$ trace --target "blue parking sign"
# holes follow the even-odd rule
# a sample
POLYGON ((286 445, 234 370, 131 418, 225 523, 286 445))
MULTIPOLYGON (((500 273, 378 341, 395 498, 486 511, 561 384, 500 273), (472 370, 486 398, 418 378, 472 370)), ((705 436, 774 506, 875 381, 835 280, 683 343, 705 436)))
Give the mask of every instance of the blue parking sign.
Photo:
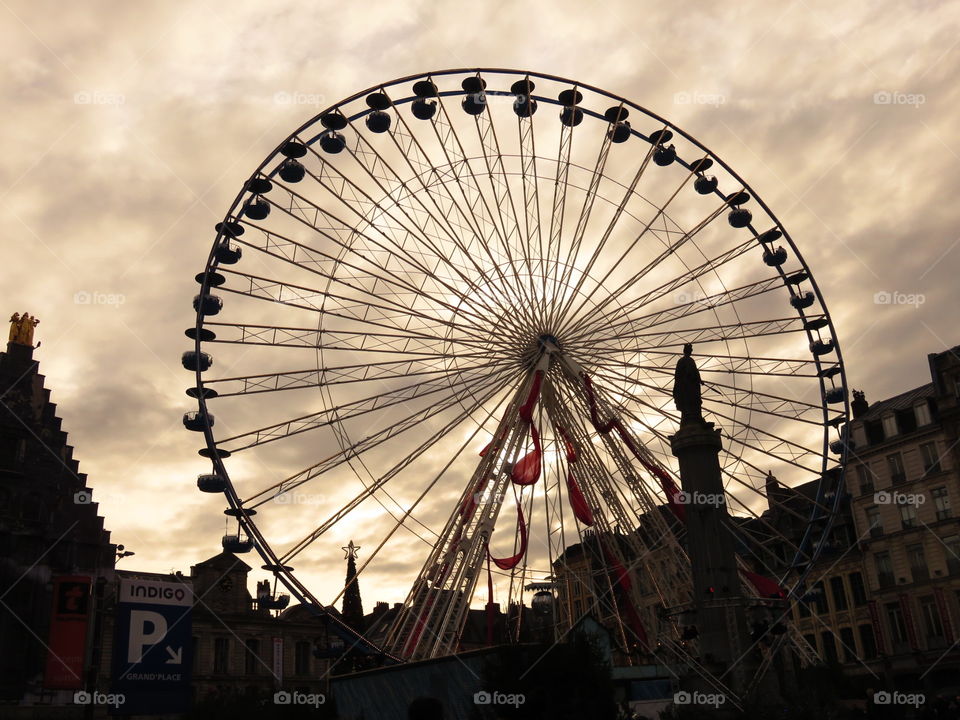
POLYGON ((190 703, 192 632, 191 614, 193 602, 192 586, 186 582, 146 580, 122 577, 115 615, 115 627, 112 664, 112 693, 124 699, 110 713, 120 715, 161 714, 187 711, 190 703))

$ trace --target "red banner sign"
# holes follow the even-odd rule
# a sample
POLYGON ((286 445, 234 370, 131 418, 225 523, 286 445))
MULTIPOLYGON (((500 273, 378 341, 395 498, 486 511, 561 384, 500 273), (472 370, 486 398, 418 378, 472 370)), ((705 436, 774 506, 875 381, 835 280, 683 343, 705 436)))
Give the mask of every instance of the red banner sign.
POLYGON ((82 689, 88 624, 91 598, 90 594, 91 578, 87 576, 61 576, 53 578, 53 604, 44 677, 44 687, 51 689, 82 689))
POLYGON ((950 617, 942 588, 936 588, 934 591, 935 601, 941 620, 945 639, 949 643, 954 643, 954 634, 950 617))
POLYGON ((907 633, 908 639, 911 649, 915 650, 919 650, 919 644, 913 620, 912 611, 908 596, 902 593, 899 597, 901 610, 907 633))

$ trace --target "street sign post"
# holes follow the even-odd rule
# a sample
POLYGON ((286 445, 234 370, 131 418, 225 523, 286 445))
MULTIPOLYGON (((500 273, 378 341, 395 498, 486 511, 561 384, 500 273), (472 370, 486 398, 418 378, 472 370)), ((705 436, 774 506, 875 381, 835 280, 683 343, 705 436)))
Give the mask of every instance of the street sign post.
POLYGON ((190 703, 190 691, 192 636, 191 612, 193 601, 192 587, 189 582, 144 580, 122 577, 116 613, 112 669, 112 692, 124 695, 124 704, 112 712, 127 715, 176 713, 186 711, 190 703))

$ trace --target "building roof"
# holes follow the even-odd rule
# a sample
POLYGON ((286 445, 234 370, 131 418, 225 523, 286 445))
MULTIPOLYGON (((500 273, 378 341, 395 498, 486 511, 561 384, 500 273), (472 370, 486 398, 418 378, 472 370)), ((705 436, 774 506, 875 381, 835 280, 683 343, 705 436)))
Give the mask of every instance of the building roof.
POLYGON ((193 568, 202 567, 212 567, 216 568, 221 567, 231 569, 236 567, 248 571, 252 568, 233 553, 225 550, 193 566, 193 568))
POLYGON ((935 397, 935 388, 933 383, 931 382, 887 399, 871 404, 866 412, 861 415, 857 420, 869 420, 879 418, 882 414, 912 407, 919 399, 935 397))

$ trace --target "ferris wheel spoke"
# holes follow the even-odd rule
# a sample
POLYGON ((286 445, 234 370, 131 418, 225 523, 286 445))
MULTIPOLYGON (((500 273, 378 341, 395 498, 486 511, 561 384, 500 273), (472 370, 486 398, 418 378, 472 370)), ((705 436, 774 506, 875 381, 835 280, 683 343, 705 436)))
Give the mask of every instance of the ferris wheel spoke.
MULTIPOLYGON (((454 406, 463 406, 463 402, 469 397, 475 397, 477 393, 488 392, 483 397, 488 399, 503 387, 503 381, 511 375, 507 370, 480 382, 477 386, 454 393, 439 402, 434 406, 415 411, 388 426, 349 445, 333 455, 288 477, 279 483, 250 497, 246 502, 255 501, 259 504, 267 501, 263 495, 273 490, 282 493, 292 490, 342 464, 371 450, 419 425, 424 421, 454 406)), ((457 421, 459 423, 469 414, 469 410, 465 410, 457 421)))
MULTIPOLYGON (((671 323, 722 307, 783 288, 783 279, 779 276, 774 276, 730 290, 678 303, 671 308, 642 315, 622 317, 603 327, 609 336, 636 326, 648 329, 671 323)), ((577 337, 584 339, 593 337, 589 331, 583 331, 577 337)))
MULTIPOLYGON (((490 349, 467 351, 440 350, 437 338, 413 336, 393 333, 345 332, 304 328, 255 325, 241 325, 225 323, 206 323, 215 328, 226 328, 224 335, 204 341, 214 343, 301 348, 315 350, 322 345, 325 351, 350 353, 352 357, 357 352, 427 359, 443 358, 450 359, 488 359, 499 355, 490 349)), ((456 340, 444 340, 443 344, 454 345, 456 340)))
POLYGON ((215 389, 219 397, 225 397, 312 387, 323 387, 362 382, 375 382, 435 375, 454 376, 464 371, 506 365, 505 361, 496 361, 460 368, 448 368, 449 358, 439 358, 430 362, 420 359, 402 359, 377 362, 286 371, 210 379, 205 384, 215 389))
MULTIPOLYGON (((787 358, 727 355, 715 353, 697 353, 698 358, 703 358, 704 364, 697 367, 701 373, 717 373, 737 375, 787 375, 795 377, 802 377, 804 371, 817 370, 817 361, 812 358, 787 358)), ((677 358, 681 357, 683 352, 674 350, 646 349, 644 355, 664 356, 664 363, 662 367, 673 369, 677 358)), ((636 352, 613 348, 596 348, 591 351, 598 355, 614 356, 621 355, 636 355, 636 352)))
MULTIPOLYGON (((433 239, 414 223, 408 214, 404 213, 405 222, 397 218, 395 214, 361 188, 311 148, 312 155, 320 161, 320 174, 308 170, 308 175, 319 185, 357 216, 360 222, 367 224, 388 240, 395 247, 403 248, 408 258, 418 253, 424 262, 435 262, 438 266, 425 272, 431 277, 439 278, 438 270, 441 265, 447 267, 454 275, 449 282, 459 282, 483 296, 480 289, 475 287, 471 276, 475 273, 484 278, 485 272, 476 263, 470 255, 461 253, 465 262, 462 266, 453 261, 453 256, 435 243, 446 242, 441 236, 433 239), (407 250, 404 243, 416 240, 417 251, 407 250), (429 250, 429 255, 423 252, 421 245, 429 250), (414 233, 411 225, 419 231, 414 233)), ((301 200, 309 204, 314 213, 320 212, 319 206, 298 195, 301 200)), ((294 194, 292 190, 284 186, 288 193, 294 194)), ((450 291, 457 293, 451 286, 450 291)), ((490 288, 496 284, 487 284, 490 288)))
MULTIPOLYGON (((749 388, 744 388, 717 382, 711 382, 709 387, 720 396, 704 396, 703 401, 752 410, 776 417, 781 417, 784 409, 791 410, 790 418, 819 427, 824 424, 822 419, 815 411, 822 411, 820 406, 763 392, 749 388), (745 404, 742 398, 738 399, 737 395, 746 395, 749 399, 749 404, 745 404), (814 414, 816 419, 803 417, 808 414, 814 414)), ((617 373, 616 368, 637 368, 641 366, 628 363, 612 363, 608 362, 595 364, 620 380, 632 383, 667 398, 672 398, 672 385, 673 371, 666 368, 647 366, 646 370, 657 373, 664 379, 669 378, 667 386, 657 382, 648 372, 647 376, 651 381, 647 382, 634 378, 623 372, 617 373)), ((631 395, 628 389, 625 394, 631 395)))
MULTIPOLYGON (((555 175, 553 181, 553 199, 552 199, 547 257, 551 266, 555 268, 560 265, 561 250, 570 168, 573 143, 573 135, 576 124, 572 122, 562 123, 560 141, 558 148, 555 175)), ((559 279, 555 273, 551 273, 552 284, 550 290, 544 289, 544 298, 558 297, 559 279)), ((579 92, 575 86, 569 91, 575 99, 579 92)))
MULTIPOLYGON (((406 162, 424 193, 436 210, 438 216, 445 219, 455 237, 459 237, 466 231, 467 235, 476 239, 474 246, 478 254, 484 254, 489 260, 493 272, 503 286, 502 292, 505 299, 511 298, 521 304, 521 297, 501 269, 502 259, 494 254, 494 244, 490 241, 490 235, 484 232, 482 218, 478 217, 470 205, 467 211, 450 190, 446 181, 447 177, 460 177, 452 171, 454 166, 448 163, 446 171, 434 165, 417 136, 412 130, 402 114, 397 112, 397 125, 392 125, 389 133, 394 145, 406 162), (429 185, 423 180, 425 174, 436 181, 429 185)), ((472 256, 473 252, 468 246, 466 252, 472 256)), ((436 130, 437 120, 430 124, 436 130)), ((449 163, 449 156, 444 149, 449 163)))
MULTIPOLYGON (((536 276, 540 278, 541 290, 539 301, 539 316, 545 321, 547 307, 547 280, 550 269, 547 263, 547 250, 544 246, 543 236, 541 228, 541 212, 539 194, 539 178, 537 170, 537 154, 532 112, 527 117, 517 116, 520 153, 524 213, 524 228, 526 241, 531 247, 531 252, 536 252, 536 276)), ((531 92, 526 92, 526 102, 533 102, 530 96, 531 92)))
MULTIPOLYGON (((691 230, 684 232, 676 242, 667 245, 663 251, 615 289, 607 292, 604 298, 597 303, 594 312, 598 312, 600 321, 608 320, 621 309, 616 306, 604 311, 630 288, 635 287, 653 270, 662 267, 665 260, 675 255, 678 250, 688 243, 720 216, 729 207, 724 202, 701 220, 691 230)), ((694 269, 684 267, 684 272, 668 285, 680 282, 676 287, 681 287, 731 260, 739 255, 727 253, 728 257, 713 263, 709 262, 694 269)), ((581 329, 584 323, 588 321, 596 322, 597 318, 581 314, 567 330, 574 333, 581 329)), ((642 296, 631 303, 631 309, 642 307, 647 304, 642 296)), ((651 302, 659 297, 655 290, 649 293, 651 302)), ((597 291, 595 287, 590 297, 597 291)), ((671 288, 668 293, 677 288, 671 288)), ((751 241, 748 246, 756 242, 751 241)), ((643 228, 645 233, 648 228, 643 228)))
MULTIPOLYGON (((726 436, 729 441, 749 450, 754 451, 807 472, 814 472, 819 473, 819 468, 815 471, 797 461, 792 457, 777 454, 762 446, 752 444, 732 431, 726 436)), ((679 425, 680 419, 679 415, 675 412, 668 410, 662 406, 659 411, 679 425)), ((641 398, 624 391, 624 395, 630 396, 637 405, 645 405, 651 408, 656 407, 641 398)), ((716 410, 714 414, 729 420, 738 427, 744 428, 750 427, 716 410)), ((770 437, 775 437, 778 443, 784 442, 781 437, 766 433, 770 437)), ((644 422, 644 427, 652 433, 656 430, 644 422)), ((610 374, 609 379, 614 381, 618 379, 616 374, 610 374)), ((717 401, 719 404, 737 406, 723 401, 717 401)), ((765 412, 758 408, 750 408, 754 411, 765 412)), ((599 377, 604 377, 605 373, 598 373, 599 377)), ((770 413, 782 417, 782 414, 770 413)))
MULTIPOLYGON (((488 227, 488 232, 484 235, 497 239, 502 254, 510 271, 510 278, 503 278, 506 285, 511 286, 518 304, 528 321, 533 322, 533 317, 527 312, 529 296, 524 287, 510 244, 510 232, 505 224, 501 205, 502 199, 498 197, 479 123, 479 116, 474 124, 480 136, 489 181, 494 191, 494 210, 488 196, 481 188, 461 140, 450 117, 444 98, 441 93, 437 98, 437 112, 432 122, 436 137, 451 168, 463 168, 454 174, 457 186, 478 225, 488 227)), ((481 115, 487 115, 486 109, 481 115)))
MULTIPOLYGON (((519 251, 528 275, 532 280, 535 276, 527 248, 527 242, 521 242, 520 223, 509 181, 506 174, 494 123, 488 108, 474 116, 473 124, 482 154, 484 174, 488 182, 496 214, 492 213, 487 203, 483 203, 496 223, 498 219, 502 242, 520 298, 520 306, 528 322, 534 325, 541 321, 536 316, 535 300, 528 283, 523 283, 519 270, 520 259, 515 257, 515 251, 519 251)), ((532 117, 525 120, 532 123, 532 117)))
MULTIPOLYGON (((775 417, 784 417, 818 427, 823 427, 822 407, 799 400, 787 398, 760 391, 717 383, 712 383, 711 387, 720 396, 704 395, 702 399, 705 406, 709 403, 712 405, 743 409, 775 417)), ((672 398, 672 387, 638 380, 610 366, 602 366, 602 375, 615 382, 625 382, 632 383, 665 398, 672 398)), ((625 397, 639 403, 643 398, 627 389, 619 390, 625 397)), ((711 412, 719 413, 719 409, 711 412)))
MULTIPOLYGON (((433 338, 439 343, 450 342, 454 340, 438 334, 430 335, 431 331, 435 333, 458 328, 453 320, 438 319, 416 311, 398 302, 383 303, 344 296, 301 285, 235 271, 223 270, 230 277, 236 277, 244 285, 235 288, 224 285, 218 289, 261 300, 312 311, 353 322, 394 331, 405 331, 415 336, 433 338), (336 307, 337 311, 326 307, 327 301, 336 307)), ((477 341, 461 336, 455 342, 475 348, 484 348, 484 341, 477 341)), ((487 338, 485 342, 496 342, 495 338, 487 338)))
MULTIPOLYGON (((424 441, 421 445, 387 470, 384 474, 368 485, 341 508, 303 538, 297 542, 281 557, 282 562, 288 562, 302 552, 345 518, 366 500, 372 497, 428 449, 435 444, 436 440, 453 431, 462 420, 462 416, 424 441)), ((393 530, 388 534, 387 539, 409 518, 429 492, 462 454, 465 449, 475 442, 485 423, 479 423, 448 461, 426 486, 410 507, 404 510, 403 515, 396 523, 393 530)), ((509 397, 506 393, 486 414, 487 421, 493 418, 509 397)), ((484 399, 489 399, 497 394, 496 389, 484 399)), ((433 535, 438 534, 417 521, 433 535)), ((482 402, 474 404, 474 409, 480 409, 482 402)), ((369 557, 367 563, 373 559, 369 557)))
MULTIPOLYGON (((362 259, 367 267, 363 267, 314 249, 307 245, 269 231, 253 223, 247 223, 247 226, 259 230, 263 238, 261 244, 238 238, 234 241, 287 263, 300 267, 346 289, 363 292, 371 296, 381 298, 387 295, 409 305, 411 300, 424 295, 424 287, 404 280, 394 272, 385 269, 383 275, 372 271, 371 267, 377 267, 372 261, 352 245, 349 250, 362 259), (347 279, 332 271, 336 268, 347 268, 356 272, 347 279), (320 269, 325 264, 329 266, 326 270, 320 269)), ((442 308, 453 314, 463 317, 465 323, 479 330, 485 318, 467 306, 456 306, 435 295, 429 295, 430 303, 438 310, 442 308)), ((482 298, 476 298, 477 303, 490 312, 492 308, 484 304, 482 298)), ((423 273, 421 282, 425 283, 431 276, 423 273)))
MULTIPOLYGON (((555 297, 563 297, 559 290, 569 283, 575 261, 579 256, 582 243, 597 195, 600 183, 604 176, 604 171, 612 144, 612 122, 604 136, 593 170, 589 186, 585 192, 575 229, 570 240, 566 256, 560 276, 555 286, 555 297)), ((558 327, 563 319, 559 312, 562 308, 555 308, 548 319, 548 325, 552 327, 558 327)), ((565 184, 563 190, 565 194, 569 188, 565 184)))
POLYGON ((333 351, 373 353, 387 353, 394 357, 401 356, 432 358, 488 358, 495 353, 490 349, 465 351, 442 350, 437 346, 458 344, 456 339, 440 339, 433 337, 394 333, 354 332, 330 330, 319 330, 315 328, 214 322, 205 322, 205 329, 215 328, 216 337, 205 339, 203 342, 317 350, 321 345, 325 351, 333 351))
MULTIPOLYGON (((584 306, 588 303, 598 287, 603 284, 613 271, 625 258, 658 217, 664 212, 667 205, 686 183, 686 178, 664 207, 659 208, 654 217, 621 255, 620 259, 611 265, 607 272, 582 300, 578 296, 579 292, 597 261, 605 250, 607 243, 630 201, 635 197, 636 188, 646 171, 657 145, 651 143, 631 181, 624 189, 622 197, 606 227, 595 246, 569 297, 562 301, 563 306, 557 316, 564 319, 567 312, 575 301, 584 306)), ((565 326, 562 322, 557 331, 563 333, 565 326)), ((612 126, 608 133, 613 131, 612 126)))
MULTIPOLYGON (((356 133, 356 148, 347 147, 354 159, 364 167, 368 174, 377 183, 384 195, 392 198, 407 220, 415 224, 422 234, 443 245, 451 243, 469 264, 465 266, 468 276, 474 273, 484 275, 486 271, 474 258, 485 251, 491 261, 489 266, 502 282, 506 283, 506 277, 480 235, 473 232, 472 226, 460 226, 459 231, 450 225, 450 218, 437 206, 434 195, 418 173, 414 175, 426 193, 417 192, 401 179, 388 160, 375 150, 362 133, 356 133), (462 240, 464 228, 471 231, 466 245, 462 240), (421 195, 431 199, 432 209, 423 202, 421 195), (393 187, 384 186, 385 181, 393 187)), ((446 190, 445 184, 439 184, 446 190)))
POLYGON ((442 377, 421 381, 398 388, 392 389, 303 416, 258 428, 218 441, 217 445, 233 453, 331 425, 350 421, 373 412, 382 411, 398 405, 405 405, 413 400, 423 400, 439 393, 466 386, 470 383, 479 383, 504 376, 507 369, 502 368, 492 376, 488 371, 479 376, 468 375, 468 371, 478 368, 466 368, 442 377))
MULTIPOLYGON (((598 324, 610 322, 615 316, 624 317, 652 303, 705 276, 732 261, 744 255, 757 245, 756 239, 752 238, 740 243, 669 281, 606 312, 597 312, 589 318, 591 322, 598 324)), ((582 317, 569 330, 575 334, 581 330, 586 318, 582 317)), ((616 297, 609 293, 602 305, 611 303, 616 297)))
POLYGON ((611 343, 619 341, 638 341, 636 352, 643 353, 649 350, 667 347, 682 347, 689 342, 699 347, 713 343, 756 338, 795 332, 802 332, 804 321, 798 315, 783 318, 713 325, 709 326, 658 332, 630 332, 602 337, 592 336, 589 340, 594 343, 611 343))

